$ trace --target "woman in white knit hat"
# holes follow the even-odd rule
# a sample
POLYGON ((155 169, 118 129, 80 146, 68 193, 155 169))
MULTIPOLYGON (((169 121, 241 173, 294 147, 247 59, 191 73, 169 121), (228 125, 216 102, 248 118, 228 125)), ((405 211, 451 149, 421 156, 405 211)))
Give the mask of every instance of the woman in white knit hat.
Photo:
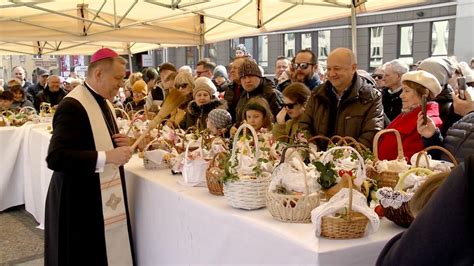
MULTIPOLYGON (((439 109, 438 105, 434 100, 437 95, 441 92, 441 87, 436 77, 425 71, 413 71, 405 73, 402 77, 402 92, 400 96, 402 100, 402 113, 395 118, 387 127, 389 129, 394 129, 398 130, 401 136, 404 155, 409 159, 414 154, 424 149, 422 137, 417 130, 417 121, 422 111, 422 96, 427 97, 427 107, 426 105, 427 114, 438 128, 442 125, 442 121, 439 116, 439 109)), ((394 160, 397 156, 397 144, 395 135, 391 134, 384 134, 378 143, 379 159, 394 160)))
POLYGON ((194 83, 196 84, 192 92, 193 100, 189 102, 184 120, 180 124, 180 128, 186 129, 193 126, 200 130, 203 130, 207 128, 206 120, 209 113, 214 109, 218 108, 222 109, 226 109, 226 106, 223 101, 219 100, 215 95, 217 91, 211 80, 205 77, 200 77, 201 81, 194 83))

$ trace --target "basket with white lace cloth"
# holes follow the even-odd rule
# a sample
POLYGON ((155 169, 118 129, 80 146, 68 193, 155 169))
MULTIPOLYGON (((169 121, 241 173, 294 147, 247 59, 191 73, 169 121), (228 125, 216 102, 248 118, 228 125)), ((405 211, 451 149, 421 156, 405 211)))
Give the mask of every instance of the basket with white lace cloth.
POLYGON ((298 151, 300 150, 312 152, 307 146, 297 145, 293 145, 286 148, 282 154, 282 161, 274 170, 272 174, 272 179, 266 197, 266 204, 269 211, 275 219, 285 222, 300 223, 306 223, 311 221, 311 211, 319 205, 319 195, 320 187, 317 181, 319 174, 313 164, 306 165, 298 151), (289 149, 293 150, 287 155, 289 149))
POLYGON ((434 171, 445 172, 450 172, 453 167, 457 166, 457 161, 453 155, 446 149, 442 147, 438 146, 430 146, 419 152, 414 154, 410 160, 411 164, 416 167, 420 167, 427 168, 434 171), (437 150, 440 151, 446 155, 451 162, 446 161, 442 160, 438 160, 432 159, 428 152, 433 150, 437 150))
MULTIPOLYGON (((329 149, 325 152, 320 161, 324 164, 333 163, 335 172, 338 173, 341 171, 348 172, 352 173, 354 186, 359 190, 362 184, 367 177, 366 174, 366 170, 364 161, 362 157, 357 150, 352 147, 348 146, 337 146, 329 149)), ((349 185, 340 177, 342 176, 337 176, 335 185, 329 188, 324 189, 325 195, 326 193, 326 198, 330 198, 340 191, 343 187, 347 187, 349 185)))
POLYGON ((399 182, 395 188, 386 187, 380 188, 377 192, 377 197, 384 210, 384 215, 386 218, 403 227, 408 227, 414 219, 409 207, 409 203, 415 192, 413 189, 426 180, 429 176, 434 174, 434 172, 426 168, 413 168, 401 174, 400 175, 399 182))
MULTIPOLYGON (((321 236, 334 239, 346 239, 363 237, 365 233, 372 233, 378 230, 380 222, 378 216, 367 204, 365 196, 352 188, 352 182, 349 182, 349 188, 343 188, 327 202, 322 204, 311 212, 311 219, 316 229, 316 236, 321 236)), ((345 173, 344 177, 349 180, 352 178, 345 173)))
POLYGON ((260 153, 258 137, 253 127, 244 122, 238 129, 234 137, 231 154, 230 163, 226 170, 227 174, 233 176, 232 180, 225 181, 223 188, 224 192, 224 196, 229 204, 235 208, 250 210, 262 208, 266 206, 265 196, 271 179, 269 172, 264 171, 260 160, 260 153), (252 135, 254 145, 253 152, 250 143, 245 134, 244 129, 249 130, 252 135), (239 137, 241 132, 244 133, 239 143, 239 137))

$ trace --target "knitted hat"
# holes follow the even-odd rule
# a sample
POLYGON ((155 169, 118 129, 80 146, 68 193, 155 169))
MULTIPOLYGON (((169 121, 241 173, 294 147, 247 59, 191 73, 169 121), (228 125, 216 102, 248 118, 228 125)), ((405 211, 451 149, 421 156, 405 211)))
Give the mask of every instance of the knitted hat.
POLYGON ((208 90, 208 93, 212 96, 218 97, 217 91, 217 89, 213 82, 208 78, 206 77, 200 77, 195 80, 195 87, 193 91, 193 98, 195 97, 196 93, 200 90, 208 90))
POLYGON ((438 80, 438 81, 442 87, 443 86, 448 83, 449 78, 451 78, 451 77, 454 72, 454 68, 451 61, 449 59, 445 58, 430 57, 422 61, 418 67, 418 70, 423 70, 428 72, 434 75, 438 80))
POLYGON ((49 77, 49 71, 41 67, 38 67, 37 71, 37 75, 38 77, 48 75, 49 77))
POLYGON ((90 64, 107 58, 114 58, 119 56, 116 52, 111 49, 107 48, 102 48, 98 50, 91 56, 90 64))
POLYGON ((215 67, 213 74, 214 77, 225 77, 223 78, 228 79, 228 74, 226 69, 223 65, 219 65, 215 67))
POLYGON ((132 92, 135 93, 142 93, 143 95, 147 95, 147 85, 144 80, 139 80, 135 82, 132 87, 132 92))
POLYGON ((242 64, 240 68, 240 76, 241 78, 247 76, 256 76, 261 78, 262 76, 262 74, 257 64, 251 60, 245 60, 242 64))
POLYGON ((433 94, 433 98, 435 98, 440 93, 442 89, 436 77, 427 71, 420 70, 418 71, 413 71, 403 74, 401 79, 403 84, 404 81, 411 81, 419 84, 423 86, 427 89, 433 94))
POLYGON ((209 96, 213 96, 211 87, 207 84, 203 82, 200 82, 194 86, 193 94, 193 98, 195 98, 197 93, 201 91, 205 91, 205 92, 209 93, 209 96))
POLYGON ((223 109, 213 109, 208 115, 208 120, 212 122, 215 125, 217 129, 221 129, 229 127, 232 123, 232 119, 231 114, 227 111, 223 109))

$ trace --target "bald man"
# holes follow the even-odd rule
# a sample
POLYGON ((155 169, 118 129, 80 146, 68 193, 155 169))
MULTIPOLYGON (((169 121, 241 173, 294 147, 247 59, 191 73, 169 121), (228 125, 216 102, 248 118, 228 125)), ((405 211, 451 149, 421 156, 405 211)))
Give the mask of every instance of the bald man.
POLYGON ((300 128, 309 131, 313 136, 318 135, 324 135, 330 137, 335 135, 344 136, 351 136, 369 148, 372 147, 373 136, 379 131, 384 128, 383 109, 380 92, 371 84, 357 74, 357 62, 355 56, 351 50, 344 48, 337 48, 329 54, 327 62, 327 81, 314 90, 313 90, 300 123, 300 128))
POLYGON ((50 103, 52 107, 58 105, 61 100, 66 96, 66 92, 61 88, 61 82, 59 76, 55 75, 51 75, 53 76, 49 76, 47 82, 47 86, 43 89, 45 90, 40 91, 35 98, 34 103, 35 108, 39 111, 41 103, 45 102, 50 103))

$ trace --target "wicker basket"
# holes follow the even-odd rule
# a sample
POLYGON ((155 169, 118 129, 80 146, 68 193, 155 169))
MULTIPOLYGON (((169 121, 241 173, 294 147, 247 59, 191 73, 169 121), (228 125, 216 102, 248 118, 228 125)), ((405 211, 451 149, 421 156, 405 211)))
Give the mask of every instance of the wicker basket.
MULTIPOLYGON (((381 206, 384 208, 384 215, 387 219, 392 221, 396 224, 405 228, 409 226, 414 219, 409 207, 409 201, 401 203, 403 204, 398 208, 381 206)), ((395 189, 395 190, 399 191, 403 181, 406 177, 412 173, 418 172, 422 172, 428 175, 432 175, 433 173, 432 171, 426 168, 412 168, 404 173, 401 177, 395 189)))
MULTIPOLYGON (((375 169, 371 168, 369 170, 369 177, 377 181, 377 186, 380 188, 385 187, 389 187, 393 188, 397 185, 399 178, 398 172, 389 171, 377 172, 375 169)), ((403 149, 402 142, 400 134, 397 130, 393 129, 386 129, 378 132, 375 136, 373 142, 373 148, 375 160, 374 165, 378 160, 378 143, 379 139, 383 134, 388 133, 394 133, 396 137, 397 143, 397 160, 405 160, 403 149)))
MULTIPOLYGON (((250 210, 262 208, 266 206, 266 202, 265 198, 271 179, 269 173, 264 173, 260 176, 254 178, 256 179, 241 179, 224 183, 223 189, 224 193, 224 196, 230 205, 235 208, 250 210)), ((249 129, 253 137, 255 148, 254 164, 256 164, 260 156, 260 152, 257 133, 255 132, 254 128, 246 123, 243 123, 238 129, 234 136, 232 154, 230 160, 231 164, 229 170, 236 174, 236 170, 240 165, 241 161, 239 159, 236 166, 236 157, 237 143, 239 135, 245 128, 249 129)))
MULTIPOLYGON (((352 182, 348 182, 349 184, 349 202, 347 214, 345 218, 336 217, 328 216, 323 216, 321 219, 321 236, 328 238, 337 239, 346 239, 359 238, 363 237, 368 223, 368 218, 361 213, 352 211, 352 182)), ((349 180, 352 178, 345 173, 346 178, 349 180)))
MULTIPOLYGON (((164 169, 172 167, 169 161, 169 160, 163 162, 158 164, 154 162, 147 157, 147 152, 153 144, 157 143, 159 140, 160 139, 156 138, 155 139, 148 143, 143 152, 143 163, 145 168, 148 169, 164 169)), ((164 142, 166 145, 168 145, 168 143, 164 142)))
MULTIPOLYGON (((309 191, 307 174, 305 170, 305 165, 299 156, 299 160, 298 160, 303 170, 304 184, 305 190, 304 194, 298 195, 287 195, 268 191, 266 197, 266 205, 273 218, 283 222, 298 223, 309 223, 311 220, 311 211, 319 205, 319 193, 315 192, 310 194, 309 191)), ((281 164, 284 163, 286 156, 284 156, 289 147, 302 147, 298 145, 294 145, 286 148, 283 153, 281 164)), ((309 152, 312 151, 304 146, 309 152)), ((290 157, 291 153, 288 157, 290 157)))
POLYGON ((219 160, 225 159, 227 157, 227 153, 225 152, 222 152, 215 154, 213 158, 210 162, 209 168, 206 172, 206 178, 207 186, 209 190, 210 194, 212 194, 218 196, 222 196, 224 195, 223 191, 223 187, 222 178, 224 174, 224 167, 223 165, 219 165, 219 160))
POLYGON ((419 167, 419 165, 421 157, 424 157, 426 161, 427 165, 427 168, 430 168, 428 157, 428 152, 432 150, 438 150, 444 153, 454 165, 455 166, 459 165, 458 164, 458 163, 454 156, 446 149, 442 147, 434 145, 435 146, 430 146, 424 149, 423 151, 419 152, 416 161, 416 167, 419 167))
MULTIPOLYGON (((328 162, 330 157, 328 155, 334 151, 343 149, 347 149, 356 154, 358 161, 358 167, 356 173, 354 174, 356 179, 360 180, 361 184, 366 178, 366 169, 364 161, 361 156, 356 149, 350 146, 335 146, 337 147, 330 148, 325 154, 322 159, 322 161, 325 165, 328 162)), ((347 187, 353 183, 347 181, 345 175, 343 175, 338 183, 332 187, 328 189, 323 190, 326 196, 326 200, 329 200, 333 196, 339 192, 342 188, 347 187)), ((352 176, 350 179, 352 180, 352 176)))

